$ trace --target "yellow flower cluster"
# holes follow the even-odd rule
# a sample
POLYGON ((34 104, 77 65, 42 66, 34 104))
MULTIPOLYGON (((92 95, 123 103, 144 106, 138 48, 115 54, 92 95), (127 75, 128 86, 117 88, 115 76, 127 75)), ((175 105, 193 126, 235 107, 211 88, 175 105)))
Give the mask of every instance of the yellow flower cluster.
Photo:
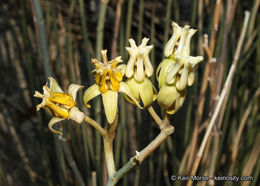
MULTIPOLYGON (((127 64, 121 64, 121 56, 109 61, 107 57, 107 50, 101 50, 102 61, 95 59, 91 60, 95 67, 94 73, 96 82, 85 91, 83 98, 86 105, 90 107, 88 102, 95 97, 101 94, 105 112, 108 123, 112 124, 115 120, 118 109, 118 92, 123 93, 126 99, 140 108, 149 107, 156 99, 160 106, 164 108, 167 113, 174 114, 183 104, 186 94, 186 87, 193 85, 195 78, 195 72, 194 68, 196 64, 203 60, 202 56, 194 57, 190 55, 190 41, 196 30, 192 29, 188 26, 180 27, 177 23, 172 22, 173 33, 166 45, 164 51, 165 58, 158 67, 156 73, 160 91, 158 92, 152 84, 149 78, 153 75, 154 70, 149 58, 149 54, 154 45, 147 45, 149 38, 144 38, 138 47, 133 39, 129 39, 130 47, 126 47, 130 57, 127 64), (124 83, 123 79, 124 74, 127 78, 124 83), (139 106, 141 102, 143 107, 139 106)), ((62 133, 53 129, 53 124, 65 119, 72 119, 79 123, 83 122, 85 115, 76 106, 76 97, 77 91, 83 87, 75 84, 71 84, 68 89, 68 93, 64 93, 55 80, 50 77, 50 86, 43 86, 43 94, 36 91, 34 96, 42 99, 42 103, 37 106, 37 110, 43 108, 50 112, 53 118, 49 123, 49 129, 55 133, 62 133)))

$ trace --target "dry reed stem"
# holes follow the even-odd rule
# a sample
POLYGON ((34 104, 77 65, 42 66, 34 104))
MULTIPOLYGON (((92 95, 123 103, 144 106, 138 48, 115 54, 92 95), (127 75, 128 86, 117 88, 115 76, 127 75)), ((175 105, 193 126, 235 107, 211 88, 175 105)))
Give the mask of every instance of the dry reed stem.
MULTIPOLYGON (((234 76, 237 65, 238 60, 239 56, 242 46, 246 32, 248 24, 250 13, 247 11, 246 11, 242 30, 241 33, 236 50, 233 62, 229 71, 228 76, 226 80, 225 84, 221 92, 221 94, 215 110, 211 119, 209 125, 205 134, 199 150, 196 157, 191 173, 191 175, 195 175, 197 171, 199 164, 205 148, 207 142, 212 129, 219 113, 223 102, 225 97, 228 96, 229 91, 232 84, 232 80, 234 76)), ((193 181, 189 180, 187 185, 189 186, 192 185, 192 182, 193 181)))
POLYGON ((204 40, 203 47, 207 56, 207 58, 209 62, 210 68, 209 66, 210 70, 208 79, 210 87, 212 97, 215 101, 216 95, 215 86, 214 79, 215 79, 214 75, 214 71, 215 67, 216 59, 212 57, 212 54, 208 45, 208 36, 206 33, 204 36, 204 40))
POLYGON ((92 171, 91 174, 91 186, 97 186, 97 180, 96 171, 92 171))
POLYGON ((199 46, 199 55, 203 55, 203 0, 199 0, 198 3, 198 36, 199 38, 198 37, 199 42, 198 40, 199 46))
POLYGON ((235 164, 237 157, 239 149, 239 144, 244 128, 246 124, 246 122, 251 112, 253 105, 260 95, 260 88, 258 88, 250 102, 247 107, 241 119, 237 133, 235 139, 233 146, 232 157, 231 155, 232 163, 233 164, 235 164))
POLYGON ((250 48, 252 44, 255 40, 256 37, 260 30, 260 27, 259 27, 255 29, 252 34, 249 34, 248 32, 248 37, 250 38, 248 38, 244 48, 243 54, 245 54, 243 55, 247 54, 247 53, 250 48))
MULTIPOLYGON (((253 148, 249 157, 248 156, 248 160, 243 170, 242 175, 243 176, 249 176, 251 175, 253 170, 256 165, 257 167, 257 162, 259 158, 260 152, 260 147, 259 149, 260 143, 260 134, 258 134, 258 136, 256 138, 253 148)), ((245 186, 250 185, 251 182, 249 181, 245 181, 240 185, 245 186)))
MULTIPOLYGON (((189 172, 193 162, 195 154, 197 144, 198 132, 198 128, 202 118, 204 108, 205 98, 205 94, 207 89, 208 83, 208 79, 210 71, 210 66, 209 59, 208 59, 205 66, 203 77, 201 91, 200 89, 199 103, 197 108, 193 135, 191 141, 192 145, 191 146, 190 154, 186 171, 187 174, 189 172)), ((218 23, 220 14, 220 10, 222 2, 222 0, 217 0, 216 2, 214 15, 213 20, 212 31, 210 41, 209 50, 212 57, 213 55, 215 46, 216 36, 216 32, 218 28, 218 23)))
POLYGON ((254 9, 250 12, 252 12, 251 15, 249 26, 248 31, 248 35, 251 35, 254 29, 255 21, 257 14, 260 5, 260 0, 256 0, 254 5, 252 6, 253 8, 251 9, 254 9))
POLYGON ((233 21, 233 17, 235 12, 235 9, 237 4, 237 0, 231 1, 233 0, 228 0, 227 3, 227 11, 226 9, 227 14, 226 18, 225 25, 223 33, 222 46, 221 45, 222 50, 221 51, 221 55, 218 60, 219 61, 216 68, 215 74, 217 74, 216 82, 216 90, 218 96, 221 90, 224 73, 224 64, 226 56, 227 49, 228 35, 233 21))
POLYGON ((187 149, 184 154, 178 170, 178 174, 181 175, 183 175, 185 167, 184 169, 185 166, 186 168, 188 156, 190 152, 191 147, 190 149, 191 142, 187 147, 186 149, 187 149))

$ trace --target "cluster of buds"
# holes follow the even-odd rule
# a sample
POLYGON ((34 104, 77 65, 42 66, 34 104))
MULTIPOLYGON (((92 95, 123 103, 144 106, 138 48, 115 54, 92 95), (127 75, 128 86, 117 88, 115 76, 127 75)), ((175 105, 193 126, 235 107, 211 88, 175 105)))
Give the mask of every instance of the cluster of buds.
POLYGON ((173 33, 170 39, 166 44, 164 51, 165 58, 158 67, 156 74, 159 85, 160 90, 158 96, 157 102, 166 110, 168 114, 174 114, 182 105, 185 99, 187 85, 190 86, 194 83, 195 79, 195 72, 194 68, 196 64, 203 60, 203 56, 198 56, 196 57, 190 56, 190 42, 193 35, 195 34, 196 30, 192 29, 187 25, 182 28, 176 22, 172 22, 173 33))

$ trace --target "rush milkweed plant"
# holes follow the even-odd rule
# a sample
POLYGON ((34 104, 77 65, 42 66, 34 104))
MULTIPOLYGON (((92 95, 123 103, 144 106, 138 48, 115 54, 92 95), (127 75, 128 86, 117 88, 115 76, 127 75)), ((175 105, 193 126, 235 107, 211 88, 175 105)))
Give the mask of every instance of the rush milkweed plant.
POLYGON ((95 59, 90 59, 95 68, 93 71, 95 83, 86 89, 83 96, 84 104, 91 109, 96 109, 87 102, 101 94, 107 122, 103 125, 97 122, 78 108, 76 98, 77 92, 84 87, 76 84, 71 84, 66 94, 60 87, 54 78, 49 77, 50 83, 43 86, 43 94, 35 90, 34 96, 43 100, 37 107, 37 111, 42 108, 48 111, 53 117, 48 124, 50 131, 61 136, 63 131, 58 131, 53 128, 54 124, 66 119, 71 119, 79 123, 87 122, 99 132, 103 139, 105 156, 109 178, 107 184, 108 186, 114 185, 127 173, 136 166, 140 164, 162 143, 166 140, 166 138, 174 132, 174 128, 170 121, 170 116, 178 111, 183 104, 185 99, 187 86, 191 86, 194 82, 195 78, 194 66, 203 60, 203 56, 190 56, 190 44, 192 36, 195 34, 196 30, 187 25, 180 27, 177 23, 172 22, 173 33, 166 45, 164 51, 164 55, 165 59, 158 65, 156 72, 156 76, 159 86, 158 91, 149 79, 154 73, 154 68, 149 58, 149 54, 154 45, 148 45, 149 38, 144 38, 138 47, 133 39, 129 39, 130 47, 125 47, 130 56, 128 61, 125 65, 120 56, 108 61, 107 50, 101 50, 102 61, 95 59), (118 123, 118 114, 120 110, 118 107, 118 92, 123 94, 126 100, 133 104, 141 109, 147 109, 157 124, 160 131, 159 135, 153 140, 140 152, 136 151, 136 155, 129 160, 121 169, 117 170, 115 166, 113 148, 113 140, 116 134, 116 130, 118 123), (164 117, 160 118, 152 107, 152 103, 157 100, 160 106, 164 111, 164 117))

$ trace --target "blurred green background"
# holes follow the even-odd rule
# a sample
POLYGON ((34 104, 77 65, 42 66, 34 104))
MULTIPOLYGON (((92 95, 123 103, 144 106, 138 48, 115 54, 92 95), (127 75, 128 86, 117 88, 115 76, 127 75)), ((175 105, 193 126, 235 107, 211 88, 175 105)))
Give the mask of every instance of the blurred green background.
MULTIPOLYGON (((186 100, 183 106, 171 119, 176 131, 141 165, 123 178, 117 185, 156 186, 184 185, 188 182, 170 180, 172 175, 189 175, 197 152, 225 81, 235 54, 242 28, 245 9, 251 13, 244 41, 238 57, 238 63, 230 91, 223 105, 207 144, 197 174, 203 176, 226 176, 231 175, 242 176, 252 176, 255 180, 248 182, 196 182, 195 185, 258 185, 260 170, 260 124, 259 100, 260 90, 260 27, 259 0, 244 1, 234 0, 219 1, 220 6, 216 8, 216 1, 204 0, 127 0, 86 0, 19 0, 2 0, 0 8, 0 170, 0 185, 9 186, 96 185, 105 185, 108 177, 104 160, 102 138, 88 123, 80 125, 70 121, 65 121, 61 125, 65 134, 63 140, 49 132, 47 125, 51 117, 43 111, 36 112, 36 106, 41 101, 33 98, 34 90, 40 91, 50 75, 56 78, 64 90, 71 83, 77 83, 86 86, 78 95, 78 104, 82 110, 100 123, 105 123, 104 111, 100 99, 96 98, 92 102, 92 108, 88 109, 83 105, 82 92, 93 83, 91 58, 100 58, 100 49, 108 49, 109 59, 121 55, 125 64, 128 58, 125 48, 128 44, 128 39, 133 38, 139 45, 143 37, 150 38, 149 43, 154 45, 150 57, 155 69, 163 59, 163 47, 172 34, 171 20, 182 26, 186 24, 198 29, 191 42, 191 56, 204 55, 204 61, 198 65, 195 85, 188 89, 186 100), (205 52, 204 34, 208 34, 209 47, 214 63, 205 52), (214 27, 213 20, 218 23, 218 27, 214 27)), ((146 110, 141 111, 120 97, 119 110, 119 122, 114 144, 116 168, 120 168, 138 151, 144 148, 160 131, 146 110)), ((153 105, 157 113, 162 113, 156 102, 153 105)), ((152 81, 157 88, 157 82, 154 74, 152 81)))

